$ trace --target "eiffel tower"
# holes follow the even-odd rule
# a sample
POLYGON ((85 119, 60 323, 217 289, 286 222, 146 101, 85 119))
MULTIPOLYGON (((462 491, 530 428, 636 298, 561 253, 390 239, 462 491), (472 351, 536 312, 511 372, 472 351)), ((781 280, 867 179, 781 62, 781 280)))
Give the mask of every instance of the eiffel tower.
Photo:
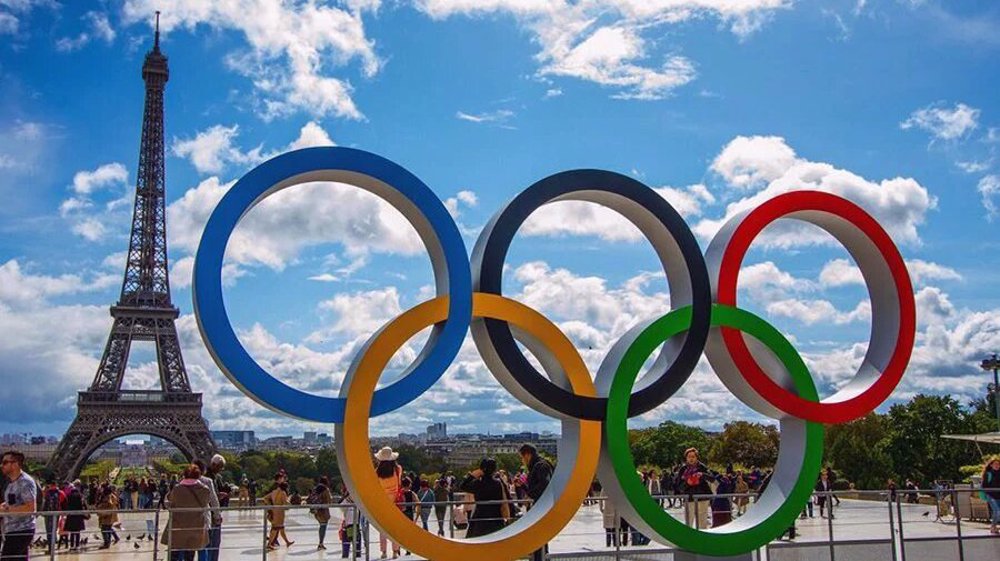
POLYGON ((65 479, 77 476, 86 461, 102 444, 129 434, 147 434, 163 438, 174 445, 190 459, 197 457, 206 458, 216 450, 202 412, 202 394, 192 392, 181 353, 175 323, 180 311, 172 304, 169 287, 165 217, 164 137, 164 89, 169 75, 166 56, 159 49, 159 15, 158 11, 153 49, 146 54, 142 74, 145 85, 145 101, 134 211, 124 280, 119 301, 109 309, 114 321, 98 370, 89 389, 78 393, 77 415, 47 466, 56 476, 65 479), (132 341, 155 341, 161 390, 124 390, 122 385, 132 341))

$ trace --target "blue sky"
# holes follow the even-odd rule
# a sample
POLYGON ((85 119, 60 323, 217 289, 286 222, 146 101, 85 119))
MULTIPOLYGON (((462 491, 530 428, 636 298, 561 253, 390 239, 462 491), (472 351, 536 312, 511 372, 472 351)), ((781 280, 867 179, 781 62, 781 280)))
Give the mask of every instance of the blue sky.
MULTIPOLYGON (((168 223, 175 302, 183 313, 178 323, 192 384, 206 395, 206 414, 214 428, 254 428, 263 433, 295 432, 314 427, 271 413, 242 396, 211 363, 191 315, 190 268, 203 223, 225 189, 254 165, 287 149, 332 143, 378 152, 410 169, 448 202, 471 248, 484 222, 518 191, 553 172, 589 166, 630 174, 657 189, 684 214, 704 245, 732 212, 791 189, 816 188, 849 197, 880 219, 899 244, 915 281, 920 326, 914 360, 893 401, 921 392, 952 393, 964 400, 983 394, 986 380, 976 365, 986 352, 1000 350, 1000 276, 995 263, 1000 244, 1000 71, 1000 9, 993 2, 748 0, 490 0, 298 2, 75 2, 0 0, 0 316, 0 383, 24 386, 19 403, 0 406, 0 431, 61 432, 72 418, 75 393, 91 381, 111 322, 106 310, 120 289, 137 163, 143 94, 140 66, 152 42, 152 12, 162 8, 163 47, 172 72, 166 91, 168 223)), ((227 307, 250 354, 289 384, 333 395, 356 349, 377 327, 427 297, 433 276, 415 234, 390 207, 348 186, 312 185, 286 191, 254 210, 241 225, 229 251, 227 307)), ((508 260, 506 292, 557 320, 595 370, 607 348, 634 322, 666 312, 670 300, 652 250, 621 218, 586 206, 562 203, 539 210, 519 236, 508 260)), ((846 252, 822 234, 804 230, 794 237, 767 235, 754 245, 741 278, 741 302, 790 334, 826 394, 851 377, 865 351, 869 329, 867 297, 846 252)), ((559 425, 516 402, 493 381, 469 342, 453 368, 433 390, 402 410, 373 421, 374 433, 417 432, 433 421, 447 421, 456 430, 551 430, 559 425)), ((634 426, 674 419, 716 428, 731 417, 759 418, 731 396, 704 363, 683 391, 634 426)), ((129 386, 147 388, 156 378, 149 348, 137 348, 130 363, 129 386)), ((419 350, 418 340, 401 352, 385 382, 419 350)))

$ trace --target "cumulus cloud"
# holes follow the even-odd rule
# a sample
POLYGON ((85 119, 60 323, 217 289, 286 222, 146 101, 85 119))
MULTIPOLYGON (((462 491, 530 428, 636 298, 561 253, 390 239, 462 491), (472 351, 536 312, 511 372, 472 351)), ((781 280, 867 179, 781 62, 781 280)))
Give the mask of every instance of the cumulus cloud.
POLYGON ((905 130, 916 128, 931 134, 933 138, 947 141, 959 139, 964 137, 979 126, 980 110, 969 106, 963 103, 956 103, 952 108, 939 103, 916 110, 911 114, 909 118, 900 123, 900 127, 905 130))
MULTIPOLYGON (((711 239, 724 223, 737 214, 751 209, 780 194, 800 190, 815 190, 839 195, 857 204, 873 215, 898 243, 920 244, 918 228, 924 221, 928 212, 936 207, 936 199, 914 179, 899 177, 874 181, 827 163, 813 161, 797 156, 781 137, 738 137, 727 145, 713 163, 713 167, 728 187, 739 193, 750 192, 746 196, 729 203, 721 219, 702 219, 693 229, 704 239, 711 239)), ((764 247, 791 247, 830 243, 832 239, 815 228, 806 228, 799 225, 778 223, 768 228, 758 241, 764 247)))
MULTIPOLYGON (((380 2, 352 2, 343 7, 312 2, 287 2, 280 0, 217 2, 204 2, 200 0, 175 1, 161 17, 161 31, 168 33, 179 28, 193 29, 202 25, 217 29, 238 31, 245 39, 248 48, 230 53, 225 60, 231 69, 251 80, 256 93, 261 99, 260 112, 263 117, 270 118, 302 111, 318 117, 335 116, 358 120, 364 117, 352 98, 353 88, 349 80, 331 74, 330 70, 358 60, 364 77, 375 76, 382 63, 375 51, 375 43, 367 36, 362 17, 364 13, 378 10, 380 2)), ((148 22, 158 3, 152 0, 127 0, 122 8, 125 23, 148 22)))
POLYGON ((633 99, 659 99, 696 78, 695 62, 677 53, 658 57, 650 53, 650 37, 665 27, 698 18, 714 18, 729 26, 732 32, 743 39, 757 30, 777 11, 791 6, 788 0, 748 0, 737 2, 726 0, 629 0, 623 1, 599 0, 584 2, 533 0, 417 0, 416 6, 432 18, 441 19, 458 16, 510 15, 530 31, 541 51, 535 56, 540 65, 537 74, 542 77, 560 76, 581 79, 615 89, 615 97, 633 99))
POLYGON ((71 52, 82 48, 93 40, 103 40, 106 44, 111 44, 114 40, 116 36, 116 32, 111 25, 107 14, 93 11, 89 11, 80 18, 85 22, 87 28, 79 33, 76 37, 63 37, 57 40, 56 45, 57 50, 63 52, 71 52))
POLYGON ((335 146, 334 142, 326 131, 314 121, 310 121, 301 127, 297 138, 285 147, 271 152, 263 152, 263 144, 259 145, 249 150, 244 150, 234 144, 240 132, 238 125, 228 126, 214 125, 202 131, 197 132, 193 138, 174 139, 171 150, 175 156, 187 158, 200 174, 217 174, 223 172, 229 165, 248 166, 256 164, 287 151, 316 146, 335 146))
MULTIPOLYGON (((520 230, 525 236, 556 236, 577 235, 594 236, 606 241, 625 242, 635 242, 643 239, 642 232, 616 211, 586 201, 557 201, 543 206, 530 215, 520 230)), ((702 214, 704 206, 714 203, 716 199, 704 185, 698 184, 683 188, 663 187, 654 190, 665 199, 684 217, 694 217, 702 214)))
POLYGON ((732 186, 743 189, 755 188, 779 178, 798 162, 796 154, 787 144, 783 138, 775 136, 757 136, 749 137, 739 136, 729 142, 712 162, 710 169, 732 186))
POLYGON ((108 224, 117 224, 123 227, 127 227, 125 214, 131 201, 131 195, 128 190, 128 174, 125 166, 117 162, 104 164, 93 170, 85 170, 77 172, 68 188, 74 194, 62 202, 59 207, 60 216, 68 221, 72 232, 90 242, 96 242, 105 238, 110 230, 108 224), (98 204, 97 195, 104 195, 103 204, 98 204))
POLYGON ((468 113, 461 111, 456 112, 456 119, 477 123, 502 123, 507 121, 516 114, 513 111, 505 109, 480 113, 468 113))

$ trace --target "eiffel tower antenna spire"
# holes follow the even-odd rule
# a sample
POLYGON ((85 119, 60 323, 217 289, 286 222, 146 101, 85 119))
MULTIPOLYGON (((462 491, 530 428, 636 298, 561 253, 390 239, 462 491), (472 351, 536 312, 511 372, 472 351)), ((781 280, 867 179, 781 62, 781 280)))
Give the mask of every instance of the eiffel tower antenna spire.
POLYGON ((192 392, 182 356, 175 323, 180 311, 171 302, 167 248, 165 200, 164 93, 169 76, 168 59, 159 49, 159 15, 153 49, 146 54, 142 68, 145 96, 133 218, 120 299, 109 309, 114 322, 99 366, 89 389, 79 393, 76 417, 48 465, 60 477, 76 476, 91 453, 108 441, 132 434, 149 434, 170 441, 189 458, 206 457, 216 449, 201 413, 202 405, 201 394, 192 392), (160 384, 159 390, 125 390, 122 385, 133 341, 155 342, 160 384))

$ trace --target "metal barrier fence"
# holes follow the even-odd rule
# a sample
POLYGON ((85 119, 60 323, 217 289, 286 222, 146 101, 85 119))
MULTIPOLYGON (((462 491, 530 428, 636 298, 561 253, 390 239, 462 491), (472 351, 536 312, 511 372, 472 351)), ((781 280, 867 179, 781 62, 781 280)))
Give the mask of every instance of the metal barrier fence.
MULTIPOLYGON (((1000 559, 1000 535, 989 534, 989 504, 979 498, 979 489, 930 490, 816 493, 813 498, 824 498, 822 510, 812 500, 787 534, 752 553, 750 557, 762 561, 995 561, 1000 559)), ((267 560, 273 550, 281 557, 282 541, 296 544, 294 556, 312 549, 318 553, 310 558, 376 559, 393 556, 394 545, 366 520, 351 502, 328 505, 240 506, 219 509, 223 517, 219 545, 199 553, 200 561, 267 560), (323 525, 315 515, 316 509, 329 509, 330 521, 323 525), (322 532, 327 549, 318 549, 322 532)), ((169 510, 68 511, 35 513, 37 528, 31 554, 35 558, 78 558, 84 561, 129 556, 138 561, 171 559, 172 533, 167 531, 172 515, 197 512, 208 518, 207 509, 175 509, 169 510), (73 550, 74 535, 66 530, 66 516, 90 516, 78 537, 81 546, 73 550), (99 527, 98 523, 101 514, 118 516, 118 525, 99 527)), ((552 560, 635 561, 674 560, 676 550, 653 542, 617 517, 610 528, 604 522, 603 497, 587 498, 574 520, 549 545, 545 557, 552 560)), ((415 522, 433 532, 457 539, 464 537, 476 504, 471 499, 445 503, 400 505, 414 508, 415 522)), ((658 497, 667 511, 693 525, 689 512, 698 512, 687 497, 668 495, 658 497)), ((743 498, 751 509, 755 494, 694 497, 696 501, 730 497, 734 516, 743 498)), ((514 503, 511 513, 516 518, 526 505, 514 503)), ((0 521, 17 514, 0 513, 0 521)), ((412 559, 405 550, 399 550, 400 557, 412 559)), ((706 517, 701 527, 710 526, 706 517)))

